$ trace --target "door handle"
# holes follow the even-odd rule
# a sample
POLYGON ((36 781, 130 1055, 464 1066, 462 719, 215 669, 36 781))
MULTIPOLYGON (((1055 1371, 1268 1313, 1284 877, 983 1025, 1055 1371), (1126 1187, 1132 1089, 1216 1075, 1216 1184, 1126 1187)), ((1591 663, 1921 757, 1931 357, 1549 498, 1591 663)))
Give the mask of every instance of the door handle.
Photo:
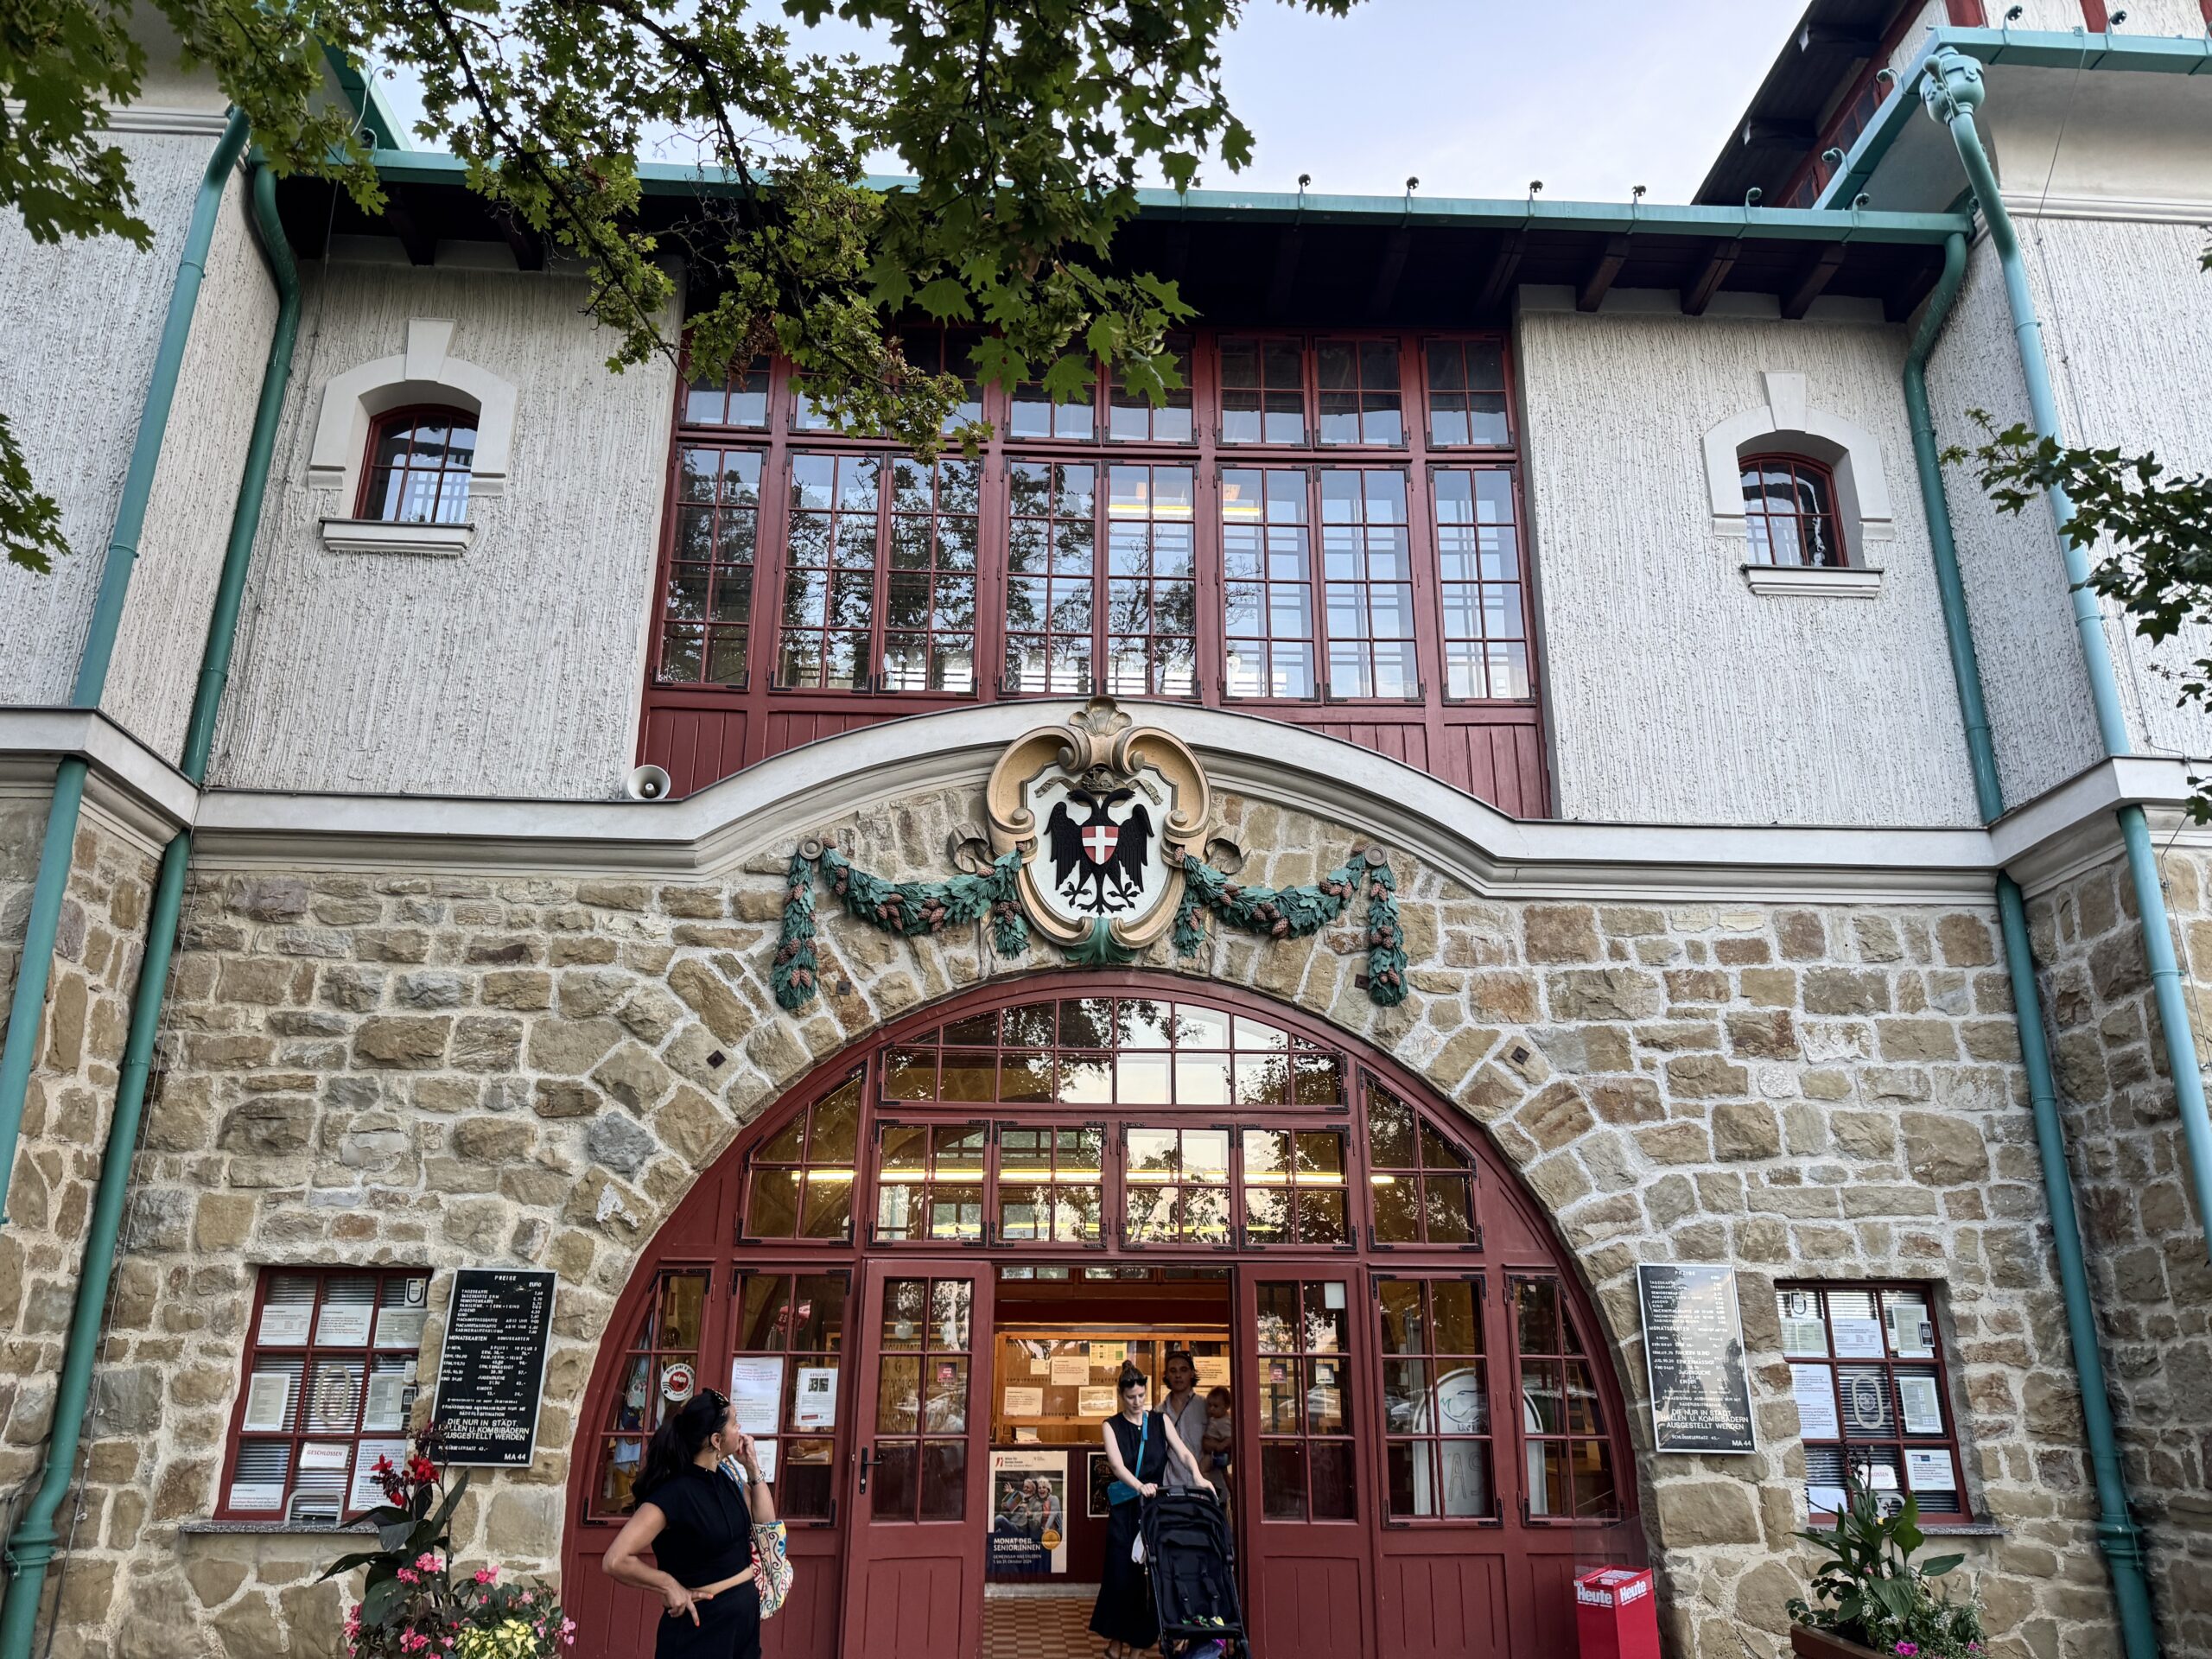
POLYGON ((859 1469, 858 1491, 861 1495, 866 1495, 868 1489, 868 1480, 873 1447, 864 1446, 861 1452, 859 1469))

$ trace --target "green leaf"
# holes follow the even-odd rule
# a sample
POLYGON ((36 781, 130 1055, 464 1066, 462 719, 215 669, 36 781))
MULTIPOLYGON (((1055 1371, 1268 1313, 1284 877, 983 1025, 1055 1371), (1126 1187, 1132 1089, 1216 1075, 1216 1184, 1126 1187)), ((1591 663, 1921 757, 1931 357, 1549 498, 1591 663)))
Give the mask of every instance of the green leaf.
POLYGON ((1918 1570, 1925 1577, 1939 1577, 1952 1572, 1963 1564, 1966 1559, 1964 1554, 1954 1554, 1933 1558, 1920 1565, 1918 1570))
POLYGON ((361 1623, 365 1626, 381 1625, 392 1615, 404 1598, 408 1587, 395 1577, 372 1584, 365 1591, 361 1602, 361 1623))
POLYGON ((930 315, 940 321, 964 321, 972 319, 974 314, 964 286, 954 278, 946 276, 925 284, 915 296, 915 302, 930 315))
POLYGON ((353 1553, 340 1557, 320 1574, 316 1581, 320 1582, 379 1560, 383 1552, 365 1551, 353 1553))

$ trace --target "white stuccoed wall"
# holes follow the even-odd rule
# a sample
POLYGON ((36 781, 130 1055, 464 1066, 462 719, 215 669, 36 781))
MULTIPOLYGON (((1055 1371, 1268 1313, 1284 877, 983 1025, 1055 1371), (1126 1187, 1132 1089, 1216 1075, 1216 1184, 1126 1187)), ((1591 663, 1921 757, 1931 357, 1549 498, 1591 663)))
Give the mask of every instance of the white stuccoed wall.
POLYGON ((1900 389, 1905 332, 1876 322, 1707 315, 1644 308, 1657 296, 1628 295, 1589 315, 1529 289, 1517 329, 1528 474, 1560 817, 1626 822, 1936 825, 1975 822, 1961 715, 1948 664, 1900 389), (1804 372, 1810 404, 1869 429, 1880 442, 1896 534, 1872 551, 1885 575, 1878 599, 1789 598, 1752 594, 1741 574, 1745 544, 1713 531, 1700 446, 1708 428, 1764 401, 1764 371, 1804 372))
POLYGON ((48 575, 35 575, 0 561, 0 703, 53 705, 67 702, 79 660, 104 558, 197 188, 218 139, 208 133, 114 135, 113 141, 129 155, 140 215, 156 232, 152 246, 142 251, 115 238, 36 245, 12 211, 0 218, 0 398, 41 491, 59 499, 71 552, 48 575))
MULTIPOLYGON (((2200 225, 2019 218, 2017 222, 2044 321, 2044 347, 2069 442, 2156 454, 2174 474, 2212 472, 2212 273, 2200 268, 2208 233, 2200 225)), ((2212 630, 2197 624, 2158 647, 2117 626, 2111 629, 2119 681, 2139 746, 2155 752, 2212 755, 2212 720, 2201 709, 2177 707, 2178 689, 2191 664, 2212 653, 2212 630)))
MULTIPOLYGON (((2018 806, 2098 762, 2102 756, 2060 551, 2047 512, 2038 507, 2015 516, 1999 515, 1984 494, 1969 465, 1946 467, 1947 492, 2006 806, 2018 806)), ((1929 364, 1929 403, 1939 445, 1972 448, 1983 438, 1968 411, 1981 409, 2001 428, 2028 418, 2028 404, 1999 264, 1985 239, 1973 247, 1967 278, 1929 364)))
POLYGON ((278 308, 276 291, 248 221, 247 177, 239 173, 230 185, 213 238, 149 502, 148 512, 102 707, 173 763, 179 760, 206 643, 206 632, 230 531, 278 308))
POLYGON ((225 704, 211 781, 232 787, 334 791, 607 798, 632 766, 671 426, 674 371, 663 360, 616 375, 605 368, 612 340, 582 315, 585 286, 569 275, 338 263, 306 272, 302 337, 255 557, 236 669, 225 704), (471 502, 475 543, 460 558, 332 553, 321 543, 318 519, 351 512, 353 504, 306 488, 308 454, 326 383, 350 368, 403 351, 410 318, 454 319, 450 353, 514 382, 518 393, 509 476, 502 497, 471 502))

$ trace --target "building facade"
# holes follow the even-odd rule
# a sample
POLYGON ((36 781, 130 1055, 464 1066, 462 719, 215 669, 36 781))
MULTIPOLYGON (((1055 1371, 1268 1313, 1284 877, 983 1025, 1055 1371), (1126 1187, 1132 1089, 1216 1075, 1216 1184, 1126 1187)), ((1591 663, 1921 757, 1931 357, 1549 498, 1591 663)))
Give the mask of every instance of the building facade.
MULTIPOLYGON (((77 550, 47 576, 0 570, 0 1128, 12 1128, 0 1260, 0 1504, 12 1563, 0 1642, 72 1657, 342 1652, 341 1553, 373 1458, 429 1416, 463 1272, 550 1274, 551 1310, 525 1459, 476 1472, 457 1550, 557 1584, 586 1654, 638 1652, 658 1610, 599 1573, 647 1432, 669 1402, 726 1382, 772 1453, 800 1573, 770 1648, 807 1656, 997 1653, 1100 1560, 1087 1452, 1115 1367, 1184 1351, 1232 1398, 1230 1477, 1254 1648, 1267 1656, 1572 1652, 1573 1576, 1605 1563, 1652 1567, 1670 1655, 1772 1654, 1847 1467, 1954 1538, 2000 1655, 2192 1654, 2212 1649, 2212 1352, 2198 1001, 2212 976, 2212 843, 2183 811, 2210 731, 2173 696, 2194 636, 2154 648, 2076 603, 2050 519, 1999 516, 1936 446, 1973 438, 1970 410, 2210 467, 2212 44, 2196 0, 2130 7, 1816 0, 1692 207, 1235 195, 1149 198, 1116 257, 1177 278, 1198 308, 1184 391, 1156 409, 1102 377, 1087 402, 979 389, 991 443, 930 464, 822 426, 780 362, 711 383, 669 361, 609 374, 575 272, 482 213, 449 160, 386 143, 386 218, 252 169, 214 92, 180 74, 117 117, 156 243, 41 248, 5 226, 0 392, 77 550), (1730 1414, 1658 1386, 1638 1268, 1731 1268, 1749 1449, 1682 1451, 1683 1424, 1730 1414), (1020 1531, 1007 1477, 1057 1480, 1058 1545, 1020 1531)), ((706 183, 649 168, 645 213, 679 219, 706 183)), ((964 340, 917 328, 909 354, 958 372, 964 340)))

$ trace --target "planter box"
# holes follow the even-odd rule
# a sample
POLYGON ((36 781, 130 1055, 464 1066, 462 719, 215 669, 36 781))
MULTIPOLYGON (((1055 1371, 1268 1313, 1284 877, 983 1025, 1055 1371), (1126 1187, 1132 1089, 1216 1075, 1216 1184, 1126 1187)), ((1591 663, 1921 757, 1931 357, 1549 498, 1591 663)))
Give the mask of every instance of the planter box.
POLYGON ((1793 1624, 1790 1630, 1791 1651, 1800 1659, 1885 1659, 1876 1650, 1808 1626, 1793 1624))

